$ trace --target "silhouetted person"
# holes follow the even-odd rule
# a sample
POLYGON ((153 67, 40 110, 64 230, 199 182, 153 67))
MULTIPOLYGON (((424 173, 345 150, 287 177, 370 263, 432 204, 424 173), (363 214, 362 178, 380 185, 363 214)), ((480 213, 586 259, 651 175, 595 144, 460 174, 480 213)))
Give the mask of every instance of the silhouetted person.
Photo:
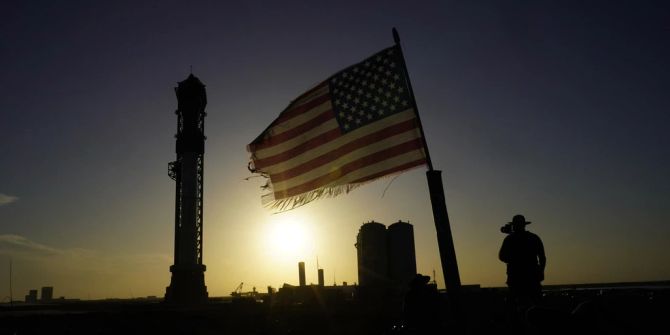
POLYGON ((542 240, 535 234, 525 230, 525 225, 532 223, 525 220, 524 215, 515 215, 512 221, 500 230, 509 234, 504 240, 499 253, 499 259, 507 264, 507 284, 516 303, 526 304, 527 303, 537 303, 541 296, 541 283, 544 279, 544 271, 546 263, 546 258, 542 240))
POLYGON ((420 331, 435 329, 439 326, 439 298, 438 293, 434 285, 428 285, 430 277, 417 274, 409 284, 409 289, 406 294, 404 300, 403 311, 406 323, 411 330, 420 331))

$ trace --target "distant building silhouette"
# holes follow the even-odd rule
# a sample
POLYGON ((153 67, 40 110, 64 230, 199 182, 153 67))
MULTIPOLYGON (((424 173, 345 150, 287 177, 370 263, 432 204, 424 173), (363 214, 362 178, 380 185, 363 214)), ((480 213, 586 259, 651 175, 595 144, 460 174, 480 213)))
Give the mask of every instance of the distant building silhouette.
POLYGON ((300 262, 298 263, 299 271, 299 285, 302 287, 306 286, 306 279, 305 268, 305 264, 304 262, 300 262))
POLYGON ((199 303, 207 301, 208 295, 204 279, 205 266, 202 261, 203 243, 203 213, 204 143, 205 139, 204 130, 205 107, 207 103, 205 87, 201 81, 191 74, 187 79, 179 83, 175 90, 178 100, 176 146, 177 161, 169 163, 169 176, 176 181, 174 263, 170 268, 172 274, 170 285, 166 290, 166 301, 172 303, 199 303))
POLYGON ((53 299, 53 287, 49 287, 42 287, 41 290, 41 297, 40 301, 43 302, 51 302, 53 299))
POLYGON ((345 281, 341 287, 336 285, 330 286, 325 286, 324 281, 324 269, 318 269, 319 285, 307 285, 305 282, 304 262, 299 262, 299 277, 300 285, 296 286, 288 284, 284 284, 276 293, 269 288, 266 298, 270 300, 270 305, 278 305, 282 306, 289 305, 335 305, 354 299, 356 288, 355 286, 349 286, 345 281))
POLYGON ((362 225, 357 236, 357 241, 355 245, 357 249, 359 285, 363 288, 369 287, 384 288, 404 289, 416 275, 416 263, 413 226, 406 222, 399 221, 391 225, 387 229, 385 225, 372 221, 362 225))
POLYGON ((322 269, 318 269, 318 285, 322 287, 325 285, 324 276, 324 270, 322 269))
POLYGON ((33 290, 29 290, 29 294, 25 296, 25 302, 28 303, 36 303, 38 298, 37 293, 38 291, 35 289, 31 289, 33 290))

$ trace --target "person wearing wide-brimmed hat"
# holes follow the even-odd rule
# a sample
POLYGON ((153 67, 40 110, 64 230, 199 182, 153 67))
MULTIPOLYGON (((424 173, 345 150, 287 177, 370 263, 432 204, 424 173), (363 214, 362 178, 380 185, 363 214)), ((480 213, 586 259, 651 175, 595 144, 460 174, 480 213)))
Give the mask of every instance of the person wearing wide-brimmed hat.
POLYGON ((524 215, 515 215, 510 223, 511 227, 511 232, 504 240, 499 253, 499 259, 507 264, 507 284, 511 292, 516 299, 530 302, 537 303, 541 296, 541 283, 544 279, 544 272, 546 264, 546 258, 543 244, 540 238, 536 235, 526 230, 526 225, 530 224, 530 221, 526 221, 524 215))

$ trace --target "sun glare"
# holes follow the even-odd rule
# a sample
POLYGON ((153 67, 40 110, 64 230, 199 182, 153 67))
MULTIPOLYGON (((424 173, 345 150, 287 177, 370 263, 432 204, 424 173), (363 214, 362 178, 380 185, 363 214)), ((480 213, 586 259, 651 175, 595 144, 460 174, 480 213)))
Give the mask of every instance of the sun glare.
POLYGON ((309 252, 312 237, 307 226, 302 218, 296 216, 289 213, 284 213, 272 217, 269 223, 270 225, 268 232, 266 245, 270 247, 270 251, 275 257, 290 260, 300 257, 306 257, 309 252))

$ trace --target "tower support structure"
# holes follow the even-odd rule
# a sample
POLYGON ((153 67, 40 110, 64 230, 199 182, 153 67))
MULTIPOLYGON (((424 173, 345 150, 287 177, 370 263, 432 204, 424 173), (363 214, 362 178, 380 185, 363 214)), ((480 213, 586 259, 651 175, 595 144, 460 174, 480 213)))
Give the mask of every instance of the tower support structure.
POLYGON ((166 289, 165 301, 169 303, 186 304, 194 304, 207 302, 208 294, 205 284, 204 275, 206 267, 203 263, 203 195, 204 165, 204 119, 206 115, 205 108, 207 102, 205 86, 198 78, 191 74, 186 80, 179 82, 175 90, 178 101, 177 118, 176 150, 177 160, 168 164, 168 174, 176 182, 175 203, 175 219, 174 264, 170 266, 171 278, 170 286, 166 289))

